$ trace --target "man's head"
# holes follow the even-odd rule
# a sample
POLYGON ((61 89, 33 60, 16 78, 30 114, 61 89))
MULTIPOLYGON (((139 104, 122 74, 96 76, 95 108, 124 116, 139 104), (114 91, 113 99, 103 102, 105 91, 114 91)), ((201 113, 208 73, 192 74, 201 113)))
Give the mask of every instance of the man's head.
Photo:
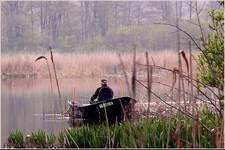
POLYGON ((107 80, 103 79, 101 81, 101 85, 104 86, 108 85, 107 84, 107 80))

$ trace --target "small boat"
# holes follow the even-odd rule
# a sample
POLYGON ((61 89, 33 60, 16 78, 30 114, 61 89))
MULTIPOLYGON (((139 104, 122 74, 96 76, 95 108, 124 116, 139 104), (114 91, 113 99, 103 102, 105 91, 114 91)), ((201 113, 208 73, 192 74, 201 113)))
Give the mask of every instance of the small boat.
POLYGON ((132 115, 131 115, 134 108, 134 106, 136 102, 136 100, 129 97, 121 97, 113 99, 102 101, 91 104, 86 104, 79 106, 76 104, 70 101, 68 101, 69 105, 69 109, 68 113, 70 118, 70 124, 72 123, 73 126, 77 124, 97 124, 103 122, 107 122, 110 124, 123 121, 125 119, 130 119, 132 115))

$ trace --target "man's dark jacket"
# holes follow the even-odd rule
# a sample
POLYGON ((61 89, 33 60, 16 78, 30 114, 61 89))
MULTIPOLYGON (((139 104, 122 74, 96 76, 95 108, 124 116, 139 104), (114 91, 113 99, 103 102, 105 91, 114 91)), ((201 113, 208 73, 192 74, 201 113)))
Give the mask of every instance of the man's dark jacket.
POLYGON ((113 98, 113 92, 111 88, 107 86, 103 86, 98 88, 97 88, 96 92, 94 94, 91 98, 91 101, 94 101, 97 97, 98 99, 98 101, 108 100, 113 98))

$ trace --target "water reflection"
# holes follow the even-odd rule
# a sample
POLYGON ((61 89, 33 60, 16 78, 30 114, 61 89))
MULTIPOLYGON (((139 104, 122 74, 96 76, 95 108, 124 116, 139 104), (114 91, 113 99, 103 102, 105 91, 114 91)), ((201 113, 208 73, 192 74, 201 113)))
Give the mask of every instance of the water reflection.
MULTIPOLYGON (((14 80, 2 80, 1 111, 2 109, 2 146, 6 141, 10 133, 16 131, 14 130, 19 129, 25 134, 31 133, 31 131, 37 131, 38 129, 42 129, 50 133, 52 132, 58 134, 64 127, 68 127, 67 119, 59 119, 59 117, 54 118, 53 112, 60 113, 63 106, 60 105, 60 100, 58 99, 58 95, 56 85, 54 81, 53 85, 54 89, 52 95, 51 93, 50 84, 48 79, 34 79, 36 80, 28 79, 16 79, 14 80)), ((78 78, 74 79, 59 79, 60 89, 62 94, 62 98, 61 102, 65 103, 65 100, 70 99, 75 99, 78 104, 82 104, 87 103, 92 95, 100 84, 100 78, 78 78)), ((118 97, 122 94, 125 96, 127 94, 119 92, 121 88, 121 83, 124 84, 119 78, 108 78, 109 85, 114 91, 114 97, 118 97)))

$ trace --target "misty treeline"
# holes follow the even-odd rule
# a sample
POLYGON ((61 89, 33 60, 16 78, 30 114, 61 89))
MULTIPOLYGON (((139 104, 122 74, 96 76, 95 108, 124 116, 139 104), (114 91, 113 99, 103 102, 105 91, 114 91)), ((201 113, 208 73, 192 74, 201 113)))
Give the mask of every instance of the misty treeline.
MULTIPOLYGON (((218 7, 217 2, 209 1, 195 2, 197 1, 179 1, 177 8, 174 1, 118 1, 111 2, 111 1, 51 1, 6 1, 1 3, 1 36, 2 52, 40 51, 45 50, 50 45, 55 49, 61 52, 91 51, 98 50, 110 50, 129 51, 134 44, 140 49, 147 50, 176 49, 176 29, 170 26, 155 24, 160 22, 174 24, 176 23, 176 11, 178 14, 178 18, 180 23, 180 27, 189 32, 198 41, 200 31, 196 24, 198 14, 203 28, 207 34, 207 25, 210 19, 208 15, 209 9, 218 7)), ((181 33, 181 48, 187 47, 187 37, 181 33)))

